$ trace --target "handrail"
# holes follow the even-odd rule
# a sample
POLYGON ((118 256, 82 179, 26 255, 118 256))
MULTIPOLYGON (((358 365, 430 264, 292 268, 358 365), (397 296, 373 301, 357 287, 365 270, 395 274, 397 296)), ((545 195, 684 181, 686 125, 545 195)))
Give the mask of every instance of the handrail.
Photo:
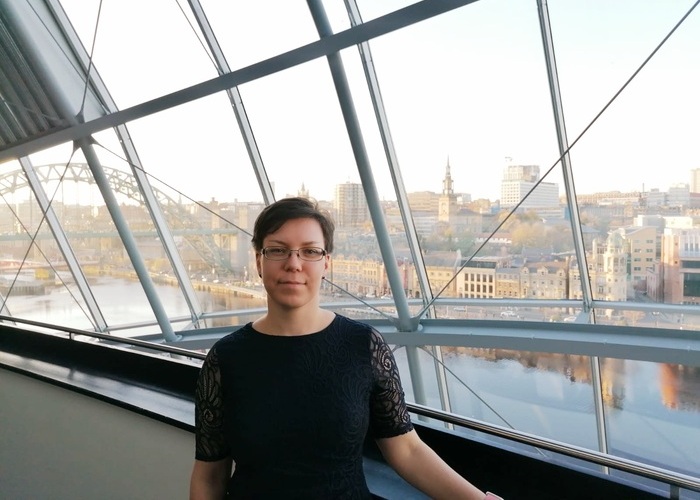
POLYGON ((106 334, 57 325, 48 324, 36 321, 0 315, 0 322, 7 322, 20 323, 67 333, 71 337, 75 335, 80 335, 108 341, 120 343, 175 355, 203 360, 207 357, 205 354, 190 350, 136 339, 127 337, 117 337, 106 334))
POLYGON ((461 416, 415 403, 406 403, 410 412, 499 437, 544 449, 568 456, 644 477, 671 485, 680 487, 695 491, 700 492, 700 479, 623 458, 617 457, 523 432, 487 423, 470 418, 461 416))
MULTIPOLYGON (((410 412, 488 434, 561 454, 661 482, 666 484, 700 492, 700 479, 630 460, 605 454, 584 448, 537 436, 520 431, 484 422, 415 403, 406 403, 410 412)), ((80 335, 157 351, 184 357, 205 360, 205 354, 194 351, 131 338, 119 337, 57 325, 52 325, 36 321, 0 315, 0 322, 20 323, 67 333, 71 336, 80 335)))

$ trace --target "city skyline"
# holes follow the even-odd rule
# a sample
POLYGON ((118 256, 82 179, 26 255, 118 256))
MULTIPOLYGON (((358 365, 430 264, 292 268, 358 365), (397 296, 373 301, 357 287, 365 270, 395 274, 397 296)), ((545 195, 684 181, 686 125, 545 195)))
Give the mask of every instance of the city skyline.
MULTIPOLYGON (((690 193, 700 193, 700 183, 698 177, 699 168, 690 168, 687 173, 686 181, 669 179, 667 189, 663 189, 657 186, 648 186, 641 180, 642 189, 607 189, 590 192, 577 191, 577 197, 588 197, 608 193, 629 193, 650 194, 656 192, 667 193, 675 187, 680 186, 687 186, 690 193)), ((443 189, 438 189, 443 183, 446 165, 449 165, 452 173, 453 187, 453 192, 458 195, 466 195, 473 201, 485 199, 491 202, 499 202, 502 197, 490 198, 482 198, 467 190, 461 190, 457 187, 464 182, 459 181, 459 171, 455 175, 455 170, 450 160, 448 164, 443 164, 440 170, 436 168, 431 170, 435 177, 429 186, 413 191, 407 191, 407 194, 427 193, 440 194, 443 189)), ((89 189, 96 190, 93 184, 73 182, 61 187, 62 195, 68 199, 74 198, 78 205, 94 205, 95 194, 90 194, 89 189)), ((318 196, 308 188, 306 180, 300 179, 299 184, 295 190, 281 194, 275 192, 277 199, 289 196, 296 196, 302 193, 319 201, 332 203, 335 199, 338 186, 345 184, 362 184, 354 181, 346 181, 329 187, 331 194, 327 197, 318 196)), ((186 191, 181 191, 171 185, 163 184, 162 190, 167 191, 174 188, 177 194, 185 197, 195 203, 207 203, 213 201, 224 203, 241 202, 258 203, 262 200, 248 199, 218 198, 211 196, 201 199, 192 198, 186 191)), ((6 190, 8 198, 4 201, 14 203, 26 201, 29 196, 22 196, 22 189, 6 190)), ((50 166, 60 170, 64 165, 63 164, 38 164, 34 167, 40 169, 50 166)), ((521 166, 512 163, 503 167, 502 173, 505 177, 509 166, 514 167, 521 166)), ((0 174, 0 179, 5 176, 11 176, 14 171, 6 171, 0 174)), ((74 159, 71 164, 87 165, 84 161, 80 162, 74 159)), ((558 185, 560 199, 564 194, 562 186, 558 185)), ((157 186, 161 184, 157 179, 152 179, 153 186, 157 186)), ((15 173, 23 176, 23 172, 18 167, 15 173)), ((382 201, 391 201, 392 199, 382 198, 382 201)), ((499 191, 503 180, 503 176, 499 185, 499 191)), ((106 164, 105 168, 112 169, 106 164)), ((77 181, 86 179, 73 179, 77 181)), ((273 191, 275 186, 273 182, 273 191)))

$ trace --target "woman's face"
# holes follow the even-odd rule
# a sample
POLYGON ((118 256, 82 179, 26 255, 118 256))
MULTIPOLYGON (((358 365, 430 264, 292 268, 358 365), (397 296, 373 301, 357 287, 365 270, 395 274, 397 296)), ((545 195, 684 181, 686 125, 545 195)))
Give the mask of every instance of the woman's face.
MULTIPOLYGON (((255 254, 257 267, 268 295, 268 307, 271 301, 278 305, 288 308, 294 308, 301 307, 312 302, 317 302, 321 283, 329 264, 329 256, 325 255, 320 261, 309 261, 300 259, 297 252, 292 252, 290 256, 283 260, 275 261, 267 259, 260 253, 255 254)), ((263 249, 267 247, 282 247, 294 250, 307 247, 315 247, 326 249, 320 224, 315 219, 306 218, 289 220, 275 232, 267 235, 263 241, 263 249)))

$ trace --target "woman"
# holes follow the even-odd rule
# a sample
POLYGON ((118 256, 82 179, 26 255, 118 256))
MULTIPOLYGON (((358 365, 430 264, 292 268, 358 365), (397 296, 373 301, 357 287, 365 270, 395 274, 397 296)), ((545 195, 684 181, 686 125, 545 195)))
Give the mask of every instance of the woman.
POLYGON ((256 266, 268 296, 268 313, 215 343, 202 367, 196 393, 196 458, 190 485, 190 499, 253 498, 370 498, 362 467, 362 451, 366 432, 371 432, 387 462, 406 480, 433 498, 487 499, 484 493, 462 478, 420 440, 411 423, 393 354, 376 329, 321 308, 319 294, 333 248, 333 222, 311 202, 302 198, 286 198, 267 206, 256 220, 252 242, 256 256, 256 266))

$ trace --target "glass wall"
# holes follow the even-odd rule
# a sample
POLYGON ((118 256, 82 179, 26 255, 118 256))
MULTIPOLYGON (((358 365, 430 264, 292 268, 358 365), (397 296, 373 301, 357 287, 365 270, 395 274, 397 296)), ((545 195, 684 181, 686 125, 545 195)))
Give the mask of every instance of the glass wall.
MULTIPOLYGON (((245 2, 119 2, 47 1, 33 9, 7 8, 10 31, 33 62, 34 79, 24 78, 30 96, 6 83, 0 149, 0 299, 4 316, 127 336, 162 333, 166 340, 200 327, 239 325, 257 316, 266 302, 249 241, 255 217, 270 200, 299 195, 316 199, 335 219, 337 230, 331 268, 322 292, 324 306, 353 317, 406 328, 434 318, 459 326, 520 323, 529 330, 580 323, 695 333, 700 327, 700 164, 697 160, 700 71, 700 17, 690 0, 508 2, 501 0, 450 2, 303 1, 245 2)), ((396 348, 411 400, 584 447, 606 450, 687 473, 700 469, 690 450, 700 444, 698 366, 635 359, 466 347, 396 348), (658 436, 640 446, 635 434, 658 436)))

